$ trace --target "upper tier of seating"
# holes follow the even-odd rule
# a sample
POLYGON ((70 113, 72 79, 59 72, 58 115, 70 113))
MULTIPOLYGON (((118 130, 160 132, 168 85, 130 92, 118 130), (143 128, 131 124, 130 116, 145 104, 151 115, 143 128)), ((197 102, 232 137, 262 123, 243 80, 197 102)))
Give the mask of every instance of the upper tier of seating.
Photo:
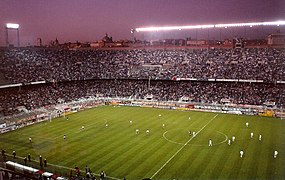
POLYGON ((262 80, 265 82, 273 82, 285 80, 285 60, 284 50, 280 49, 267 48, 235 49, 148 49, 136 50, 132 49, 112 50, 82 50, 50 49, 39 48, 35 49, 20 49, 0 50, 0 73, 11 83, 21 83, 44 80, 49 81, 64 81, 90 79, 170 79, 174 77, 183 78, 196 78, 201 80, 212 79, 241 79, 262 80))

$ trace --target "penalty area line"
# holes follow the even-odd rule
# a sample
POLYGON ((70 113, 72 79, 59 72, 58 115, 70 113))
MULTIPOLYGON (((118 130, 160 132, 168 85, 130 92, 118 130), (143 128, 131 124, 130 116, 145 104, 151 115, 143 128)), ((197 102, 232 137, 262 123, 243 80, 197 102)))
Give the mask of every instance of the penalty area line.
MULTIPOLYGON (((150 179, 153 179, 166 165, 180 152, 194 137, 193 135, 187 142, 183 144, 183 146, 176 151, 161 167, 152 175, 150 179)), ((218 116, 218 114, 216 115, 212 118, 211 118, 209 122, 204 125, 196 134, 195 137, 211 122, 218 116)))

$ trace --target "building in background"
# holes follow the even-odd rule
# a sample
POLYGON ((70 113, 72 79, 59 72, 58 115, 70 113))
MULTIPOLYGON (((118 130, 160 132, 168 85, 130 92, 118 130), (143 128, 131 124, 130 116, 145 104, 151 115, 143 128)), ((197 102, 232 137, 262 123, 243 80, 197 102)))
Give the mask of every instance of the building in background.
POLYGON ((268 45, 273 46, 284 46, 285 44, 285 36, 284 34, 280 34, 281 33, 277 34, 270 34, 268 37, 268 45))

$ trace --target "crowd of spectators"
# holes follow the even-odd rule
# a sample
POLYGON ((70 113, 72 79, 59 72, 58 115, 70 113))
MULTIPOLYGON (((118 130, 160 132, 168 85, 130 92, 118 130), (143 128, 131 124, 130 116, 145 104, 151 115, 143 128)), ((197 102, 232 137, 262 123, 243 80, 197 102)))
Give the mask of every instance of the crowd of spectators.
POLYGON ((153 99, 167 101, 177 101, 186 96, 191 102, 214 103, 222 103, 222 99, 227 99, 232 103, 239 104, 262 105, 267 102, 275 102, 277 107, 281 108, 285 107, 285 84, 261 83, 233 83, 186 81, 152 80, 154 81, 142 80, 114 80, 87 80, 51 83, 44 84, 0 89, 0 114, 5 115, 10 115, 18 112, 18 107, 24 106, 28 110, 60 103, 67 102, 82 98, 93 97, 125 97, 143 99, 149 95, 153 95, 153 99))
POLYGON ((26 83, 44 80, 48 82, 47 84, 0 89, 0 115, 10 115, 18 112, 20 106, 30 110, 36 108, 74 100, 79 98, 91 96, 145 98, 148 94, 159 100, 178 100, 182 97, 186 97, 194 102, 213 103, 221 103, 221 99, 227 99, 236 104, 242 104, 261 105, 266 102, 275 102, 278 107, 284 108, 285 85, 276 83, 276 81, 285 81, 285 58, 284 49, 264 48, 238 49, 145 49, 97 50, 93 49, 75 50, 40 48, 26 49, 0 49, 0 75, 12 83, 26 83), (202 81, 208 79, 241 79, 262 80, 270 83, 227 83, 202 81), (170 81, 174 78, 196 78, 200 81, 170 81), (150 88, 148 82, 149 78, 151 81, 150 88))
POLYGON ((168 80, 174 77, 187 78, 197 78, 202 80, 211 79, 240 79, 263 80, 267 82, 285 81, 285 57, 284 50, 271 48, 229 49, 136 49, 106 50, 94 50, 90 49, 80 50, 56 49, 39 48, 37 49, 20 49, 0 50, 0 64, 1 62, 0 72, 8 80, 12 83, 23 83, 44 80, 51 82, 56 81, 63 81, 93 79, 153 79, 168 80))

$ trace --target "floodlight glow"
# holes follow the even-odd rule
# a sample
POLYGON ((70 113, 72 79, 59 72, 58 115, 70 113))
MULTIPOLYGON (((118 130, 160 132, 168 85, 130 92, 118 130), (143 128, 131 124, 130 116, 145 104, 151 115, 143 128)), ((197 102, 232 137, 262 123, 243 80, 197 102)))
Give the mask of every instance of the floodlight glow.
POLYGON ((182 26, 178 26, 160 27, 151 27, 135 28, 136 33, 137 32, 144 31, 158 31, 175 30, 194 29, 198 29, 213 28, 220 28, 239 27, 243 27, 247 26, 251 27, 256 26, 268 26, 277 25, 275 26, 285 25, 285 21, 273 21, 271 22, 259 22, 241 23, 233 23, 227 24, 203 25, 196 25, 182 26))
POLYGON ((177 26, 161 27, 153 27, 139 28, 135 28, 136 32, 145 31, 160 31, 173 30, 177 30, 192 29, 208 28, 212 28, 215 26, 213 25, 192 25, 188 26, 177 26))
POLYGON ((6 28, 14 29, 18 29, 19 28, 19 24, 9 23, 7 23, 6 26, 6 28))

